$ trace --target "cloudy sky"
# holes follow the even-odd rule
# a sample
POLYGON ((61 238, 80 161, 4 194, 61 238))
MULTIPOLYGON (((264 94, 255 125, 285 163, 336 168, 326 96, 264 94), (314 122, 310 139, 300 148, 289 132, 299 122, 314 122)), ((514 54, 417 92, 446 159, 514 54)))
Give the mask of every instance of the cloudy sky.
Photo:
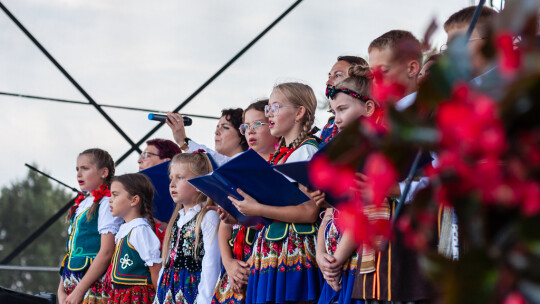
MULTIPOLYGON (((175 108, 188 96, 287 8, 292 4, 292 0, 214 0, 196 1, 174 0, 149 1, 135 0, 1 0, 4 4, 98 103, 150 108, 165 110, 175 108)), ((373 1, 351 0, 304 0, 301 4, 185 108, 184 113, 219 116, 221 108, 245 107, 255 99, 268 96, 274 83, 292 80, 300 81, 311 85, 322 103, 327 73, 338 55, 366 55, 369 42, 390 29, 406 29, 421 37, 433 17, 440 25, 454 12, 471 4, 470 0, 435 1, 431 0, 383 0, 373 1)), ((70 185, 76 186, 75 165, 77 154, 86 148, 99 147, 109 151, 115 160, 127 151, 129 145, 93 107, 40 101, 4 96, 0 96, 0 139, 2 146, 0 161, 0 187, 22 178, 28 173, 24 163, 36 163, 38 167, 70 185)), ((6 92, 87 101, 15 25, 4 13, 0 11, 0 92, 6 92)), ((146 112, 104 109, 135 143, 156 124, 146 119, 146 112)), ((193 126, 188 127, 188 136, 213 148, 213 131, 217 121, 206 119, 194 119, 193 126)), ((117 167, 117 173, 136 172, 138 155, 133 154, 117 167)), ((447 40, 440 26, 434 37, 433 44, 438 46, 447 40)), ((169 128, 164 126, 153 136, 172 139, 169 128)), ((321 127, 329 115, 323 111, 318 111, 316 124, 321 127)))

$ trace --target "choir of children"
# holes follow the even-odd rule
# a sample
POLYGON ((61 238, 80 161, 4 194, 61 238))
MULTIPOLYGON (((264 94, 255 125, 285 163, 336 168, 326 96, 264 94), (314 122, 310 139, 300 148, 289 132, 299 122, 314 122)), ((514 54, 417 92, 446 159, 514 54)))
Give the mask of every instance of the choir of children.
MULTIPOLYGON (((380 115, 379 104, 373 93, 376 86, 396 83, 402 86, 395 107, 399 112, 414 103, 422 61, 420 42, 408 31, 394 30, 374 39, 368 48, 369 64, 360 57, 340 56, 328 75, 327 90, 331 111, 335 116, 322 132, 321 139, 311 134, 317 102, 313 90, 305 84, 290 82, 275 85, 269 98, 254 102, 245 109, 223 109, 215 134, 215 152, 186 137, 181 114, 169 113, 167 122, 177 143, 159 139, 150 141, 139 159, 140 171, 169 160, 170 195, 177 206, 167 226, 162 248, 155 234, 152 213, 153 186, 145 175, 138 173, 114 177, 114 162, 108 153, 100 149, 87 149, 79 155, 76 162, 77 178, 82 191, 68 215, 69 233, 66 256, 62 263, 58 297, 60 303, 372 303, 423 303, 431 300, 432 290, 419 270, 415 254, 403 246, 399 236, 384 249, 367 248, 355 243, 350 231, 338 226, 335 219, 339 217, 339 210, 324 203, 324 193, 297 185, 309 198, 299 205, 279 207, 262 204, 240 189, 236 190, 244 199, 228 198, 239 212, 247 216, 260 216, 271 220, 268 225, 245 227, 191 184, 187 180, 212 173, 215 166, 224 164, 250 147, 272 165, 308 160, 347 125, 363 116, 380 115), (373 81, 374 69, 383 76, 378 83, 373 81)), ((468 8, 453 15, 444 25, 449 37, 463 30, 471 17, 473 8, 468 8)), ((471 56, 480 56, 474 46, 482 44, 486 24, 496 12, 486 9, 471 39, 471 56)), ((385 211, 377 210, 377 216, 389 218, 405 184, 396 182, 385 202, 385 211)), ((492 69, 480 58, 474 68, 474 76, 486 76, 492 69)), ((407 203, 413 201, 415 193, 430 181, 424 178, 413 183, 411 194, 404 199, 407 203)))

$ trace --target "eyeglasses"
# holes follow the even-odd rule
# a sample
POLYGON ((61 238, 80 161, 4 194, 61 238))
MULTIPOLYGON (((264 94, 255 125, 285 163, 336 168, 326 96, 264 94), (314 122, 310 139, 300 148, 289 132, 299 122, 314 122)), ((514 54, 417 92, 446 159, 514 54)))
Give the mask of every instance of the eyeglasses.
POLYGON ((271 113, 274 115, 278 115, 279 113, 280 108, 298 108, 295 106, 280 106, 279 104, 275 103, 271 105, 265 105, 264 112, 264 113, 267 118, 270 113, 271 113))
POLYGON ((326 97, 330 99, 334 99, 336 94, 340 92, 348 95, 352 97, 360 100, 364 102, 366 102, 371 99, 367 96, 362 95, 352 90, 350 90, 346 88, 337 88, 334 86, 328 86, 326 90, 326 97))
POLYGON ((265 123, 258 121, 256 121, 251 124, 252 125, 246 124, 241 124, 239 128, 241 134, 244 135, 247 133, 249 128, 253 131, 257 130, 260 127, 264 125, 267 125, 267 123, 265 123))
MULTIPOLYGON (((447 51, 448 49, 448 44, 444 43, 446 44, 442 44, 440 48, 440 53, 443 53, 447 51)), ((472 38, 468 40, 468 42, 473 41, 479 40, 483 40, 487 38, 483 37, 481 38, 472 38)))
POLYGON ((159 154, 152 153, 147 151, 145 151, 140 154, 139 158, 144 160, 150 158, 152 155, 160 157, 159 156, 159 154))

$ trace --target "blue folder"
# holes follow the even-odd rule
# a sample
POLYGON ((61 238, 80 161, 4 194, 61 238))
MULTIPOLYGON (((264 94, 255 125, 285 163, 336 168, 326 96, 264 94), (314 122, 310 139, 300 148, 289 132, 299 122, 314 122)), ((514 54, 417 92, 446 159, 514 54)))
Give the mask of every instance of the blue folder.
POLYGON ((243 216, 226 196, 232 196, 242 201, 242 198, 235 189, 239 188, 251 196, 259 202, 266 205, 277 206, 285 206, 298 205, 309 200, 307 196, 284 176, 274 170, 270 164, 269 164, 253 150, 249 150, 237 156, 218 168, 210 174, 188 180, 191 184, 213 200, 245 226, 253 226, 259 224, 268 224, 272 220, 256 216, 243 216))
MULTIPOLYGON (((295 162, 276 165, 274 167, 275 170, 285 175, 311 190, 318 190, 313 185, 309 177, 309 161, 298 161, 300 162, 295 162)), ((349 199, 345 196, 341 197, 335 196, 325 191, 325 201, 329 204, 334 207, 340 203, 349 199)))
POLYGON ((152 213, 154 217, 163 222, 169 222, 170 219, 175 207, 175 204, 170 195, 169 188, 170 181, 169 176, 169 171, 168 169, 170 161, 165 162, 141 171, 140 172, 148 177, 154 186, 153 208, 152 213))

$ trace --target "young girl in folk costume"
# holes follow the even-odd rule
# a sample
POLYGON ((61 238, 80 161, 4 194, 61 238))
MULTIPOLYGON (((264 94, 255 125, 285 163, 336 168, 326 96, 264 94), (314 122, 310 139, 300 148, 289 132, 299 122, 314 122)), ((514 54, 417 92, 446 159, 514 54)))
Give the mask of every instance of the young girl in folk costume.
POLYGON ((116 249, 108 273, 111 288, 109 304, 128 303, 151 303, 154 298, 161 263, 160 242, 153 230, 154 225, 152 214, 153 187, 150 181, 145 175, 137 173, 119 176, 114 178, 111 187, 110 209, 113 216, 123 217, 125 223, 121 225, 119 230, 115 237, 116 249))
POLYGON ((81 190, 87 194, 81 194, 75 201, 75 205, 70 209, 67 218, 70 224, 68 231, 67 254, 62 263, 60 271, 61 278, 58 290, 59 303, 107 303, 108 296, 104 288, 104 275, 110 263, 114 250, 114 236, 123 220, 112 216, 109 207, 109 201, 110 193, 108 187, 115 171, 114 163, 109 153, 100 149, 88 149, 79 154, 76 167, 77 177, 81 190))
MULTIPOLYGON (((347 233, 343 235, 341 230, 336 226, 335 219, 340 215, 334 208, 327 208, 318 235, 317 261, 325 279, 323 289, 318 304, 337 303, 363 303, 358 300, 351 300, 351 296, 354 285, 354 279, 357 271, 358 255, 356 251, 357 246, 353 240, 352 236, 347 233)), ((335 117, 335 124, 341 130, 360 117, 371 117, 378 116, 380 111, 375 101, 370 96, 371 78, 369 66, 365 65, 352 65, 348 70, 349 77, 341 81, 327 91, 327 95, 330 99, 330 105, 335 117)), ((364 251, 369 254, 368 250, 364 251)))
MULTIPOLYGON (((237 190, 244 199, 240 201, 230 197, 229 198, 240 212, 249 216, 261 216, 275 220, 272 224, 263 227, 258 233, 253 250, 247 294, 245 303, 308 303, 316 301, 320 292, 321 281, 315 258, 316 234, 316 223, 319 209, 313 201, 309 200, 297 206, 278 207, 265 205, 259 203, 240 189, 237 190)), ((284 83, 275 86, 269 100, 269 104, 265 109, 265 113, 268 118, 271 135, 281 137, 278 149, 269 160, 272 165, 310 159, 318 149, 318 142, 308 134, 313 123, 316 104, 315 95, 309 86, 298 83, 284 83)))
POLYGON ((191 185, 187 180, 213 172, 209 158, 202 152, 198 151, 194 153, 185 153, 176 155, 170 162, 170 193, 173 200, 177 205, 168 226, 163 245, 163 251, 162 255, 164 263, 161 272, 154 303, 210 303, 219 274, 221 265, 217 234, 219 218, 216 212, 205 207, 216 205, 202 193, 191 185))
MULTIPOLYGON (((222 220, 219 229, 219 242, 222 261, 224 266, 217 285, 215 291, 212 303, 245 303, 245 287, 248 281, 249 273, 249 265, 252 248, 256 234, 256 227, 245 227, 236 223, 229 223, 222 220)), ((243 119, 244 123, 239 128, 241 133, 246 139, 250 147, 266 160, 270 160, 270 156, 274 151, 279 138, 271 135, 268 125, 268 120, 264 113, 265 106, 268 105, 268 99, 263 99, 249 105, 244 112, 243 119)), ((224 213, 221 209, 217 213, 224 213)))

